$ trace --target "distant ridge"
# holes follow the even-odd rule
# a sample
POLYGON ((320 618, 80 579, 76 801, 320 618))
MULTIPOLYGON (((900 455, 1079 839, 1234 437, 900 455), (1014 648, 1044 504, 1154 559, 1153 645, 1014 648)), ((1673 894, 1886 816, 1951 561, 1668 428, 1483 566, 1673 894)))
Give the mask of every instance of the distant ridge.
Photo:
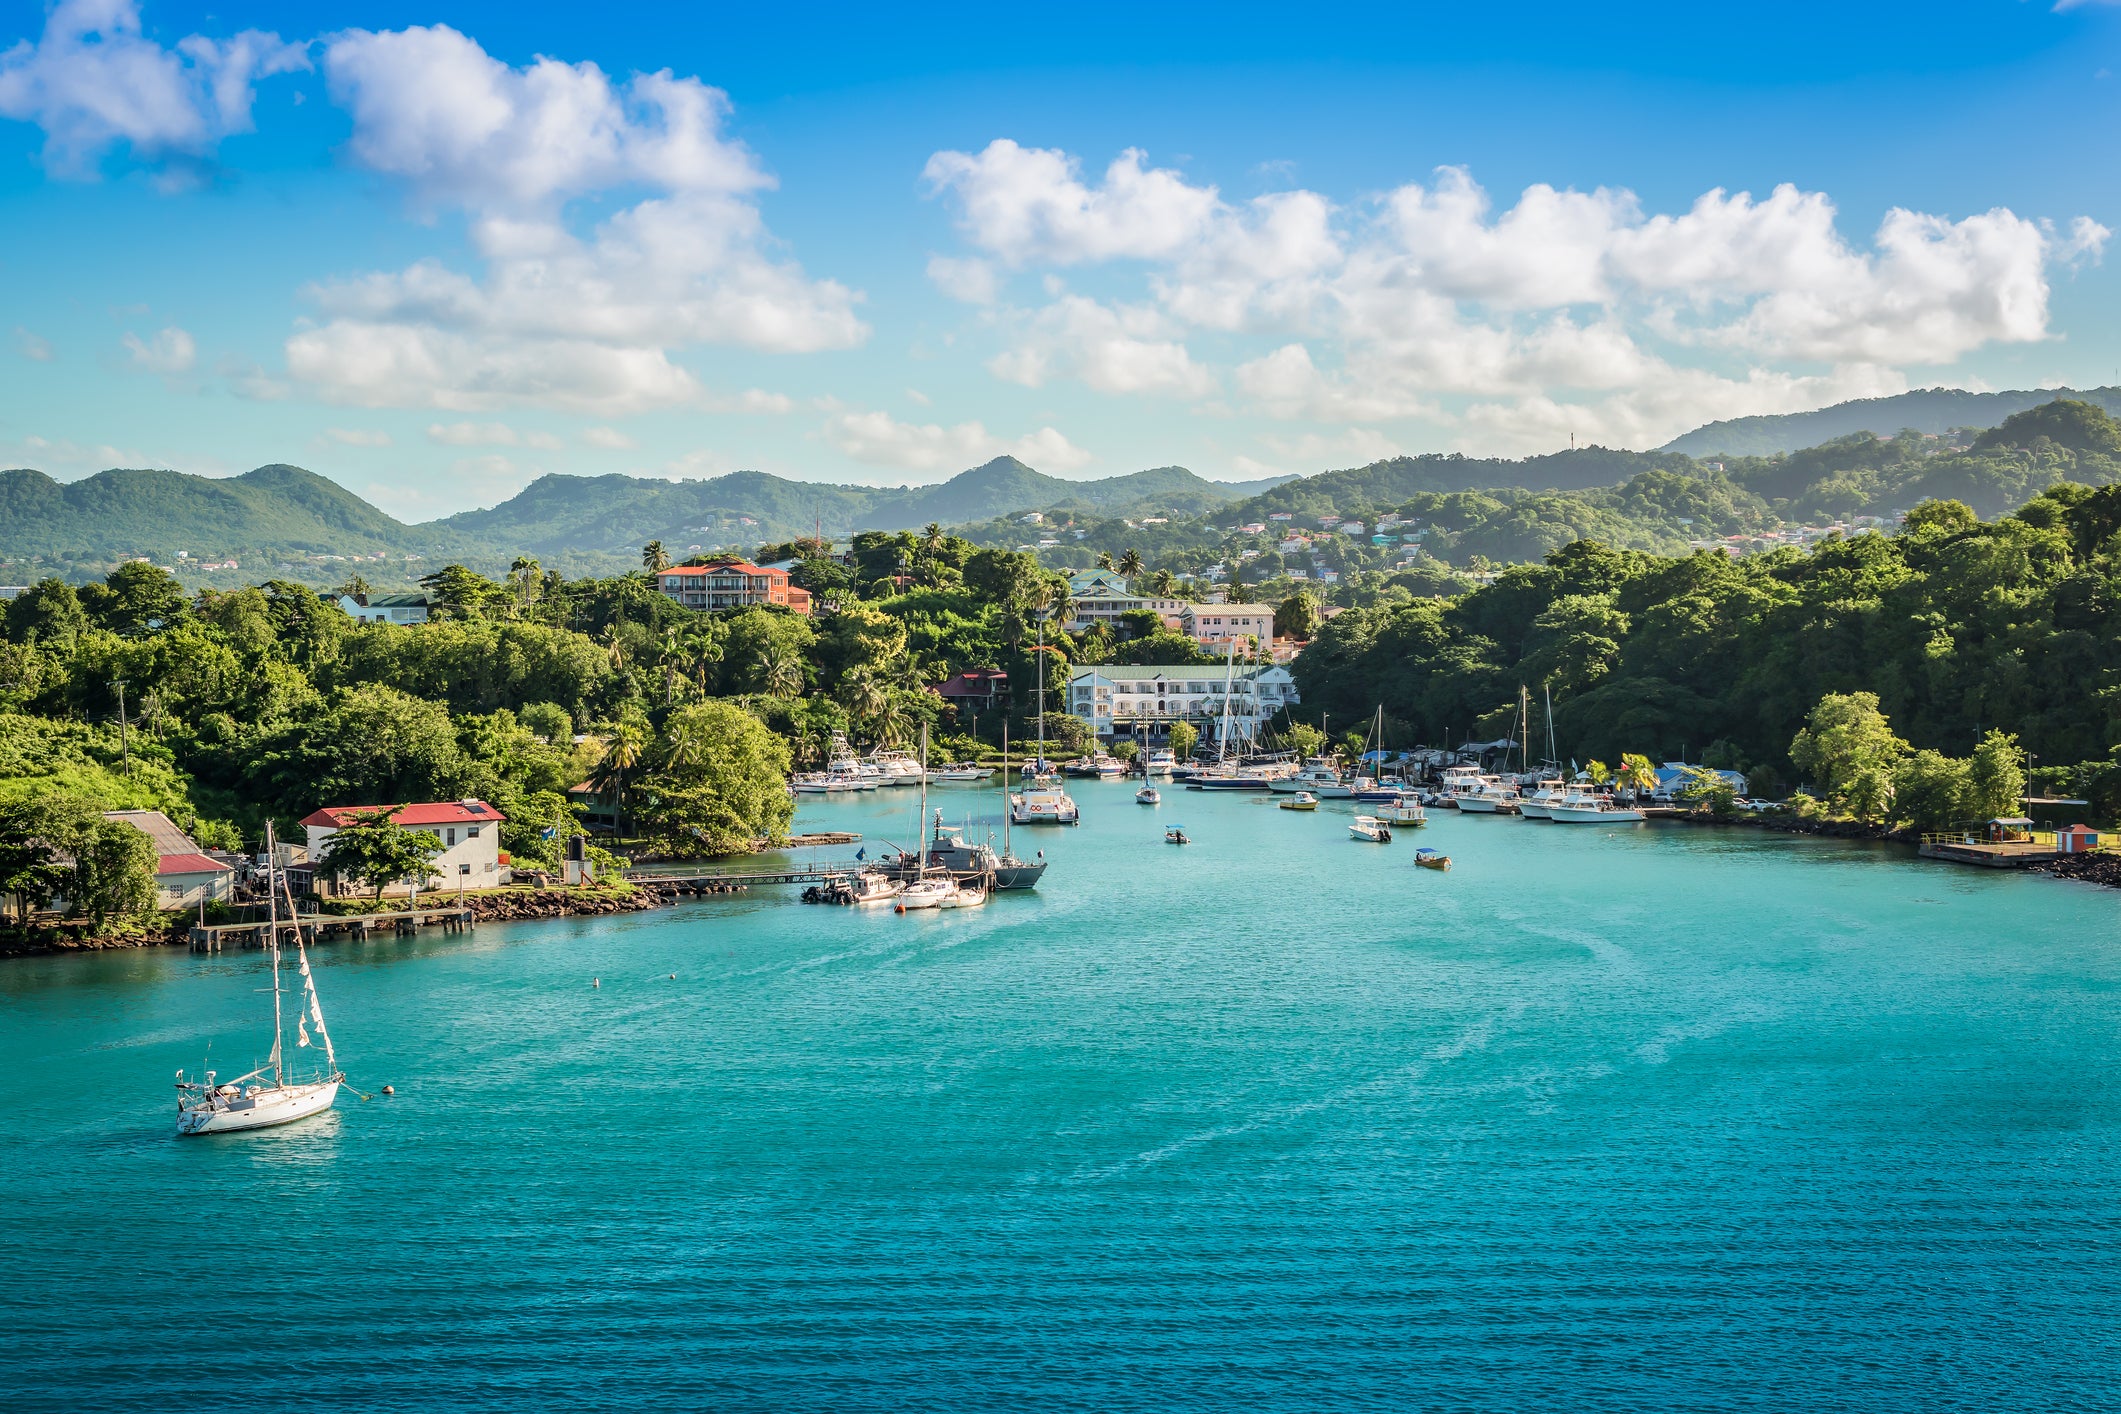
POLYGON ((2110 414, 2121 414, 2121 387, 2104 387, 2080 392, 2068 389, 2028 390, 1981 393, 1945 388, 1918 390, 1890 397, 1849 401, 1811 412, 1738 418, 1710 423, 1674 440, 1658 450, 1695 456, 1766 456, 1803 450, 1864 431, 1889 438, 1905 428, 1933 434, 1961 427, 1984 429, 1994 427, 2011 415, 2060 398, 2081 400, 2101 407, 2110 414))

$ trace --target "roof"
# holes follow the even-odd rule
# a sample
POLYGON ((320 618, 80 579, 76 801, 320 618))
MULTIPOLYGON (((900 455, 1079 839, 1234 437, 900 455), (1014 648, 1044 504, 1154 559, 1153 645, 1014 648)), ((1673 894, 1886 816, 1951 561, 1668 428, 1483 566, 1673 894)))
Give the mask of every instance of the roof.
POLYGON ((657 572, 660 577, 677 576, 695 576, 733 573, 751 575, 785 574, 784 571, 759 566, 741 558, 716 560, 706 564, 671 566, 657 572))
POLYGON ((316 811, 299 822, 305 826, 340 829, 375 810, 393 811, 392 824, 409 827, 442 824, 472 824, 497 822, 506 818, 492 806, 478 799, 452 802, 417 803, 398 806, 374 805, 326 807, 316 811))
MULTIPOLYGON (((1127 665, 1100 664, 1076 666, 1071 673, 1071 681, 1094 675, 1114 681, 1141 681, 1162 678, 1168 681, 1211 681, 1219 684, 1224 679, 1227 669, 1225 664, 1203 665, 1127 665)), ((1262 673, 1276 671, 1275 666, 1239 665, 1231 675, 1234 682, 1245 682, 1262 673)))
POLYGON ((231 867, 202 854, 193 852, 162 855, 158 860, 156 874, 157 878, 184 875, 233 872, 231 867))
POLYGON ((1260 615, 1271 617, 1275 611, 1275 606, 1259 603, 1236 603, 1232 604, 1191 604, 1181 613, 1190 613, 1196 616, 1211 613, 1225 615, 1260 615))
POLYGON ((198 855, 199 845, 162 812, 154 810, 122 810, 105 812, 103 818, 131 825, 148 835, 158 854, 166 856, 198 855))
POLYGON ((366 608, 428 608, 429 600, 427 595, 416 593, 390 593, 366 595, 366 608))

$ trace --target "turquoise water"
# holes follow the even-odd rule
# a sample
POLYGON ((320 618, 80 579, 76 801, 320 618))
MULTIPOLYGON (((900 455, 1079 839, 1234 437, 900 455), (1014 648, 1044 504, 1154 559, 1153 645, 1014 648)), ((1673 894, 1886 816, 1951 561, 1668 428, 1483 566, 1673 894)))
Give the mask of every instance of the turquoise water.
MULTIPOLYGON (((798 906, 787 889, 613 920, 484 927, 472 936, 326 945, 319 986, 354 1081, 399 1094, 264 1135, 176 1141, 169 1079, 212 1044, 224 1073, 257 1050, 261 959, 161 953, 0 962, 0 1070, 14 1081, 0 1163, 0 1403, 24 1407, 499 1409, 663 1405, 725 1409, 2029 1409, 2109 1407, 2121 1338, 2117 893, 1911 861, 1903 851, 1658 825, 1607 829, 1448 816, 1386 848, 1349 841, 1345 808, 1300 816, 1252 799, 1171 790, 1160 812, 1134 806, 1129 786, 1083 784, 1084 826, 1028 835, 1055 861, 1043 889, 971 912, 906 916, 798 906), (1416 842, 1455 856, 1448 876, 1411 868, 1416 842), (1160 842, 1178 820, 1198 843, 1160 842)), ((803 811, 801 824, 907 835, 909 794, 803 811)), ((938 795, 954 816, 992 807, 991 794, 938 795)))

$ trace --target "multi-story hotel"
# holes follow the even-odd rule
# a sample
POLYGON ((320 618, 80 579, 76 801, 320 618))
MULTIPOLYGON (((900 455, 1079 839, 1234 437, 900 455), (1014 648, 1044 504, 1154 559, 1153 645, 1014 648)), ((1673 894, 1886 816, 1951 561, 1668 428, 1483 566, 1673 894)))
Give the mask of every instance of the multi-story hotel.
POLYGON ((786 570, 758 566, 745 560, 731 558, 699 565, 673 566, 657 573, 657 588, 690 609, 728 609, 762 605, 782 605, 807 616, 811 611, 811 597, 806 590, 792 585, 786 570))
POLYGON ((1228 715, 1232 747, 1256 741, 1261 726, 1283 708, 1299 705, 1299 692, 1288 670, 1279 666, 1129 666, 1104 664, 1078 667, 1071 672, 1068 701, 1070 713, 1091 723, 1100 737, 1131 737, 1142 731, 1152 743, 1166 739, 1171 721, 1188 721, 1211 743, 1219 740, 1225 712, 1225 682, 1228 675, 1228 715))

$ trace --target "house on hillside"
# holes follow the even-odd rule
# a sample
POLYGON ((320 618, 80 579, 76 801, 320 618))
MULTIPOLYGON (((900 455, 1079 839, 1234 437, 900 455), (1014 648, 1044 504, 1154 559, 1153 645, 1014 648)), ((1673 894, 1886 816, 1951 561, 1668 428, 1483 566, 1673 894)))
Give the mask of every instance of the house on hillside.
MULTIPOLYGON (((501 848, 501 826, 506 818, 490 804, 473 798, 458 801, 387 805, 322 807, 300 821, 307 831, 308 858, 315 870, 319 892, 330 886, 328 875, 329 840, 341 829, 376 810, 393 810, 392 822, 402 828, 434 832, 442 842, 444 851, 433 860, 431 875, 421 888, 493 888, 511 882, 510 861, 501 848)), ((385 896, 411 892, 410 885, 402 881, 385 886, 385 896)), ((338 887, 357 892, 363 890, 365 881, 343 880, 338 887)))
POLYGON ((947 703, 957 708, 961 717, 971 712, 991 710, 1008 703, 1008 673, 997 669, 973 669, 960 672, 940 683, 931 685, 930 689, 947 703))
POLYGON ((1178 615, 1181 631, 1205 647, 1220 648, 1233 643, 1243 647, 1247 638, 1256 638, 1260 644, 1270 644, 1273 638, 1274 607, 1266 604, 1189 604, 1182 605, 1178 615))
POLYGON ((403 624, 416 624, 429 622, 429 597, 423 593, 403 593, 377 594, 366 593, 355 595, 340 595, 337 602, 342 611, 361 622, 403 624))
POLYGON ((1167 739, 1172 721, 1188 721, 1207 743, 1219 742, 1223 722, 1228 721, 1232 747, 1255 741, 1263 724, 1283 709, 1300 705, 1298 690, 1289 672, 1281 667, 1210 665, 1086 665, 1071 670, 1068 694, 1069 712, 1091 722, 1100 737, 1145 737, 1152 745, 1167 739))
POLYGON ((699 565, 672 566, 657 573, 657 589, 688 608, 714 610, 769 605, 783 606, 807 616, 812 609, 810 592, 792 585, 787 571, 754 564, 740 557, 720 557, 699 565))
POLYGON ((103 818, 132 826, 148 836, 157 854, 155 877, 158 909, 195 908, 206 902, 225 901, 231 894, 234 878, 233 866, 206 854, 196 842, 161 811, 147 810, 106 811, 103 818))

